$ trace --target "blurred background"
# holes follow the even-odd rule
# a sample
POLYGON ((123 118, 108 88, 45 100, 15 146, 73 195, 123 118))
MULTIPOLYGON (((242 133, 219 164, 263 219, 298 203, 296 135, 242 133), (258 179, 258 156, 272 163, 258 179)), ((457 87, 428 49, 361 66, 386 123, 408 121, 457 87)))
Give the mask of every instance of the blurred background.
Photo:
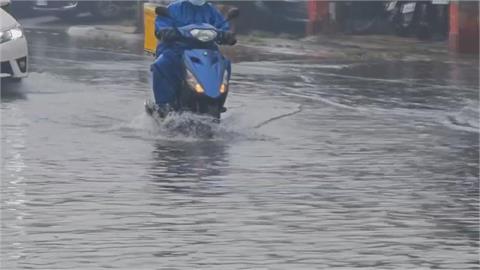
MULTIPOLYGON (((225 10, 233 6, 241 8, 242 16, 237 22, 237 31, 241 33, 248 33, 254 31, 263 31, 273 33, 284 33, 296 36, 303 36, 316 33, 336 33, 362 35, 377 34, 419 38, 417 39, 440 41, 450 39, 459 39, 456 34, 460 30, 451 28, 462 28, 460 42, 467 45, 463 50, 477 52, 478 48, 478 30, 478 24, 475 20, 478 16, 478 2, 472 1, 452 2, 448 0, 417 1, 306 1, 212 1, 225 10), (455 22, 460 17, 464 18, 461 25, 455 22)), ((99 23, 118 24, 121 20, 123 25, 128 24, 138 27, 137 31, 142 31, 143 19, 143 4, 148 2, 167 6, 170 0, 132 1, 49 1, 45 0, 31 1, 23 1, 13 0, 10 7, 13 14, 21 18, 28 18, 48 15, 58 18, 58 23, 71 24, 92 24, 99 23)))

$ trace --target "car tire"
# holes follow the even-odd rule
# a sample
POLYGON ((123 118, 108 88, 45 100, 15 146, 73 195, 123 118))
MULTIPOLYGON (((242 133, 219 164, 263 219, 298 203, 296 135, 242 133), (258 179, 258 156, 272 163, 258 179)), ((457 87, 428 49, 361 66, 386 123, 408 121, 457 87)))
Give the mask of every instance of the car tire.
POLYGON ((118 3, 118 2, 107 0, 109 1, 101 1, 95 2, 94 6, 91 12, 95 17, 102 19, 112 19, 119 16, 122 12, 122 8, 118 3))
POLYGON ((14 77, 16 78, 10 77, 12 78, 8 78, 8 80, 11 84, 12 83, 16 84, 22 82, 22 79, 24 78, 20 77, 14 77))

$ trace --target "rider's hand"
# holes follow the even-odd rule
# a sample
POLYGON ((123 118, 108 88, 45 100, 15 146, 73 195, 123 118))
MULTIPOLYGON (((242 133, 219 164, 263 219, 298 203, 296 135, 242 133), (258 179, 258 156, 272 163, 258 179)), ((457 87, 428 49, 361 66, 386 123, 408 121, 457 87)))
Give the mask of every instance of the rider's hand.
POLYGON ((157 33, 157 38, 158 38, 164 41, 168 41, 167 42, 175 40, 178 36, 178 33, 176 29, 171 28, 167 28, 167 29, 162 30, 157 33))
POLYGON ((227 31, 226 32, 222 32, 219 43, 222 44, 234 46, 237 42, 236 36, 235 33, 227 31))

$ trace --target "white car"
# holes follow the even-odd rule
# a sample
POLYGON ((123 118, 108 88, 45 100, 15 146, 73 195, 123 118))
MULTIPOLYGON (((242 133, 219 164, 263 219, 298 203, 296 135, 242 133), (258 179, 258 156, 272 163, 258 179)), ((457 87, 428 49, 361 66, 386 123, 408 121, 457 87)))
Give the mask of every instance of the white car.
POLYGON ((0 78, 5 78, 9 77, 18 80, 27 76, 28 72, 28 53, 27 42, 20 24, 7 12, 4 9, 4 1, 2 1, 2 8, 0 8, 0 60, 1 64, 0 71, 0 78))

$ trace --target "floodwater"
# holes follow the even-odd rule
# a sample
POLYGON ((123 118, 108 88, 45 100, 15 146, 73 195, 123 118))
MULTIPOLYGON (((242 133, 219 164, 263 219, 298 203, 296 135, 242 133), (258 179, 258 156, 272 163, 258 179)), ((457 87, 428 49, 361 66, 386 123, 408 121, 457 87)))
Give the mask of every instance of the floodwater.
POLYGON ((478 62, 454 58, 449 61, 345 61, 265 58, 261 61, 247 62, 237 58, 226 114, 221 124, 214 126, 213 138, 205 138, 191 123, 194 116, 171 116, 166 123, 157 124, 144 113, 143 104, 149 90, 149 57, 142 55, 141 50, 118 46, 112 50, 70 40, 64 35, 33 34, 29 35, 32 74, 19 85, 2 85, 1 120, 2 163, 1 182, 1 269, 423 269, 477 269, 479 241, 478 62))

